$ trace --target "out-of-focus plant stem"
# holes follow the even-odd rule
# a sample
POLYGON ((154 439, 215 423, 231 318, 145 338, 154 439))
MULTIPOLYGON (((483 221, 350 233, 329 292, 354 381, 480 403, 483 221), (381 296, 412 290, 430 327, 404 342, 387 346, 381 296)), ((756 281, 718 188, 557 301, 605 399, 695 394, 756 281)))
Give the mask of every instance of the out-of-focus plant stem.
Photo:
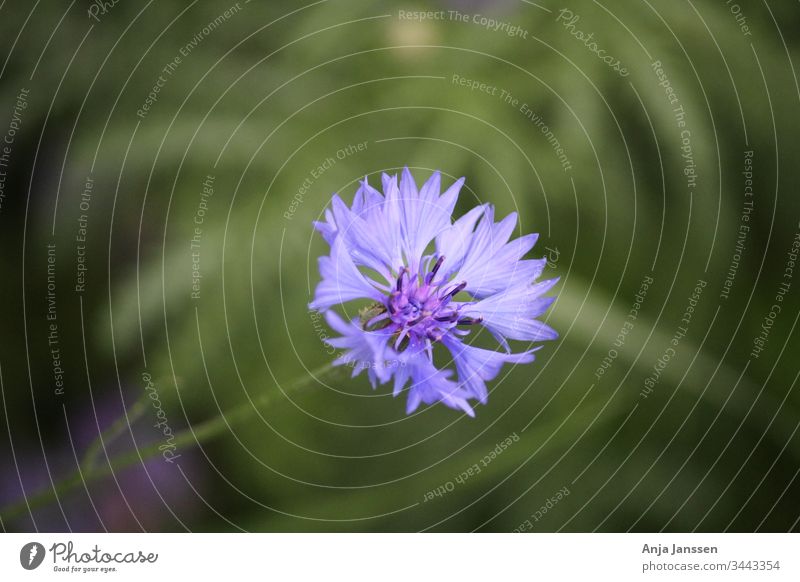
MULTIPOLYGON (((120 436, 131 423, 142 415, 147 406, 147 397, 139 400, 107 429, 100 434, 88 447, 81 462, 71 474, 53 482, 51 487, 45 488, 8 505, 0 510, 0 523, 5 524, 26 512, 52 502, 82 485, 86 485, 101 478, 119 471, 137 463, 142 463, 162 453, 158 442, 107 458, 108 463, 98 464, 98 458, 103 451, 107 451, 109 445, 120 436)), ((237 423, 255 415, 259 409, 268 404, 275 395, 271 392, 267 392, 258 397, 202 422, 176 433, 172 441, 176 449, 195 446, 212 440, 227 433, 237 423)), ((283 390, 294 390, 311 385, 314 381, 333 370, 332 364, 327 364, 286 386, 283 390)))

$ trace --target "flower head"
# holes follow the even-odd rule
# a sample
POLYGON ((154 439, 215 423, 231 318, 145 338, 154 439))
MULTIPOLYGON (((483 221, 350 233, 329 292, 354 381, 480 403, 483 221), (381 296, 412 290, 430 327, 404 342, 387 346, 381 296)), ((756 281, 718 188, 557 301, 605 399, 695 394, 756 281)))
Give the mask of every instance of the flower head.
POLYGON ((313 224, 331 246, 330 255, 319 258, 321 279, 309 308, 325 312, 328 324, 342 336, 327 341, 341 352, 334 365, 352 365, 354 376, 366 369, 373 387, 394 380, 395 397, 408 386, 407 414, 421 405, 439 402, 474 416, 471 399, 485 404, 489 395, 485 383, 496 378, 504 364, 531 363, 539 346, 514 354, 507 340, 530 342, 557 339, 557 332, 536 318, 546 311, 555 298, 543 296, 558 280, 538 281, 547 260, 524 258, 539 237, 533 234, 510 240, 517 219, 514 213, 495 223, 493 206, 483 203, 453 222, 452 215, 464 178, 460 179, 441 194, 441 175, 436 171, 419 190, 407 167, 400 178, 383 174, 383 194, 363 180, 350 208, 335 194, 323 221, 313 224), (477 328, 487 329, 500 345, 497 351, 466 344, 464 340, 477 328), (330 308, 357 300, 368 302, 351 321, 345 321, 330 308), (434 366, 433 353, 438 344, 448 351, 457 373, 434 366))

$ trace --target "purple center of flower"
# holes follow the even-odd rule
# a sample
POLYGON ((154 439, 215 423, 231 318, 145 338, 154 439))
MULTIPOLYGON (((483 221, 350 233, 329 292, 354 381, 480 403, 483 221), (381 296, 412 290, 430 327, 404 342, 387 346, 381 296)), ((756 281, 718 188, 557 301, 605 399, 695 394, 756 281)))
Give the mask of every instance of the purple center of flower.
POLYGON ((395 287, 391 292, 386 302, 386 312, 378 318, 383 319, 388 317, 397 329, 398 335, 397 344, 408 334, 412 334, 418 338, 426 338, 435 342, 440 340, 445 333, 457 325, 470 325, 480 323, 479 319, 468 317, 461 317, 459 313, 464 304, 451 305, 452 298, 466 287, 466 282, 454 283, 442 278, 435 278, 445 258, 441 255, 429 272, 423 276, 412 275, 406 266, 400 268, 395 287))

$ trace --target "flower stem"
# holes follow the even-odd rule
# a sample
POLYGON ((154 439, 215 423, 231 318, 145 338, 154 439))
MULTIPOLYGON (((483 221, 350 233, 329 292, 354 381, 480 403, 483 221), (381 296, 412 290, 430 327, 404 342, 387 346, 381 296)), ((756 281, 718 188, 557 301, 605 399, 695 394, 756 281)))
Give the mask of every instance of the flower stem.
MULTIPOLYGON (((153 443, 144 447, 125 452, 108 459, 108 463, 99 465, 97 461, 101 452, 107 449, 108 445, 122 434, 129 424, 142 415, 146 409, 147 397, 139 400, 107 429, 100 434, 88 447, 81 462, 72 473, 54 482, 51 487, 42 489, 0 509, 0 523, 5 524, 26 512, 47 504, 79 487, 140 462, 141 463, 162 453, 158 443, 153 443)), ((173 442, 176 448, 194 446, 210 441, 219 436, 226 434, 234 424, 255 414, 257 410, 269 403, 274 396, 273 392, 268 392, 175 434, 173 442)), ((333 368, 332 364, 327 364, 288 384, 285 390, 292 390, 310 385, 321 376, 330 372, 333 368)))
POLYGON ((148 397, 145 393, 135 404, 121 416, 107 429, 99 434, 97 438, 88 446, 80 465, 81 470, 85 474, 90 474, 93 470, 101 452, 107 451, 112 443, 124 433, 125 429, 141 417, 147 408, 148 397))

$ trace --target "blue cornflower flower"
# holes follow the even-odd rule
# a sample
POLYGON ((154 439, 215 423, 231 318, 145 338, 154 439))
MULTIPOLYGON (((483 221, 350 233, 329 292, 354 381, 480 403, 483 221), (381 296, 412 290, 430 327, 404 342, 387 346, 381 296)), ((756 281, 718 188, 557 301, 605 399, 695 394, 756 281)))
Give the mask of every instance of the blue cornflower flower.
POLYGON ((531 234, 509 241, 517 220, 515 212, 495 224, 493 206, 483 203, 452 223, 452 215, 464 177, 442 193, 440 172, 435 172, 419 190, 407 167, 400 178, 383 174, 383 194, 363 180, 350 208, 335 194, 322 222, 313 223, 331 247, 330 255, 319 258, 321 279, 309 308, 325 313, 328 324, 342 336, 327 341, 341 352, 334 365, 352 365, 354 377, 366 368, 373 387, 394 380, 395 397, 410 383, 406 413, 412 413, 419 405, 440 402, 474 416, 470 400, 485 404, 489 395, 485 383, 495 378, 504 364, 530 363, 540 346, 513 354, 507 340, 533 342, 557 339, 555 330, 535 319, 546 311, 555 298, 543 296, 558 280, 537 281, 546 265, 546 259, 522 259, 534 246, 539 235, 531 234), (502 350, 487 350, 462 342, 477 325, 486 328, 498 341, 502 350), (349 323, 329 308, 356 300, 368 300, 369 304, 349 323), (457 382, 451 370, 436 368, 432 354, 437 343, 448 349, 457 372, 457 382))

